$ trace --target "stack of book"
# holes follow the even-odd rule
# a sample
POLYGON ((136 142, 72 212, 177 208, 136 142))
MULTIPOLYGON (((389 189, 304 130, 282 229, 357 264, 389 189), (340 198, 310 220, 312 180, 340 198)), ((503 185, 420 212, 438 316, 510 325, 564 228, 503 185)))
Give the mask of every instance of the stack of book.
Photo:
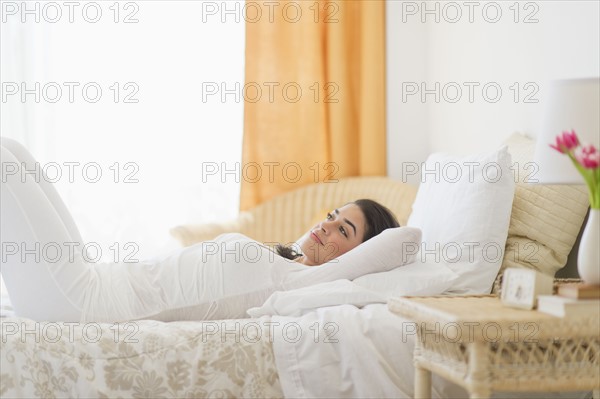
POLYGON ((593 315, 600 316, 600 285, 593 285, 581 283, 572 284, 563 284, 559 286, 557 295, 542 295, 538 296, 538 311, 560 317, 593 315))

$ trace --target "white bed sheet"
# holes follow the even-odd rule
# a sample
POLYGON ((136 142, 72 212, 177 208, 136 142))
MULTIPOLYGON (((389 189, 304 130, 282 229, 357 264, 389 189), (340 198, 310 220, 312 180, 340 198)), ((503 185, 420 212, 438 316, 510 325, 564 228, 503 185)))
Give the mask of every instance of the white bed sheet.
MULTIPOLYGON (((414 369, 412 360, 415 338, 410 322, 390 312, 385 304, 370 304, 361 309, 351 305, 343 305, 316 309, 300 317, 272 316, 272 323, 278 323, 274 341, 274 352, 281 385, 286 398, 412 398, 413 394, 414 369), (296 343, 293 332, 299 328, 302 334, 296 343), (287 329, 288 339, 281 339, 287 329), (325 342, 327 337, 338 342, 325 342)), ((434 398, 465 398, 469 396, 464 389, 434 374, 432 378, 432 393, 434 398)), ((494 393, 493 398, 582 398, 591 397, 591 392, 521 393, 502 393, 494 393)))

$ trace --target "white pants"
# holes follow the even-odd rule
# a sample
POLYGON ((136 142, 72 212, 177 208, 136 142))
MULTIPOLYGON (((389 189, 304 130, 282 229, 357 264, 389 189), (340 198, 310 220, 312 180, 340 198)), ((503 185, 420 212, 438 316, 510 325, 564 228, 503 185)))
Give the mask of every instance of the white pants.
POLYGON ((2 266, 1 271, 14 308, 18 315, 38 320, 61 320, 78 321, 81 315, 84 291, 89 278, 90 265, 84 262, 80 252, 75 251, 75 258, 70 261, 66 252, 52 264, 47 264, 42 258, 40 244, 45 243, 82 242, 80 234, 70 214, 53 185, 42 177, 29 174, 22 180, 21 168, 31 171, 35 170, 35 160, 25 148, 14 140, 1 138, 1 159, 2 165, 0 231, 2 243, 2 266), (11 175, 13 168, 17 168, 16 174, 11 175))

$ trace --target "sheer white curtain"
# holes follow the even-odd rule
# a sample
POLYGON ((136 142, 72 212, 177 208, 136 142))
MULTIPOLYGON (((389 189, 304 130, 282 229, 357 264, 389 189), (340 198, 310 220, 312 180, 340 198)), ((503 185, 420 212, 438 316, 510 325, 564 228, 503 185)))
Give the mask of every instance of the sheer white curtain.
POLYGON ((203 1, 155 1, 109 2, 79 2, 71 9, 62 2, 3 2, 1 57, 2 102, 1 135, 21 141, 57 181, 56 186, 74 216, 85 241, 101 249, 102 259, 122 261, 125 255, 133 255, 132 259, 143 260, 175 247, 168 234, 168 228, 182 223, 215 221, 236 217, 239 204, 239 181, 232 175, 214 175, 202 181, 203 163, 224 164, 229 169, 241 161, 243 102, 233 96, 227 96, 224 103, 214 96, 203 102, 202 91, 207 82, 232 86, 244 80, 244 20, 231 15, 224 18, 202 15, 207 10, 203 1), (103 175, 94 183, 98 169, 103 175))

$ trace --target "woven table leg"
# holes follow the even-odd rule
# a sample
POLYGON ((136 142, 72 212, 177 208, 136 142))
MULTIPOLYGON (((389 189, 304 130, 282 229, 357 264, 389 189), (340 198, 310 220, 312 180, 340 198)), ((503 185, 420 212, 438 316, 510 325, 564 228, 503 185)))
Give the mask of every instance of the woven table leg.
POLYGON ((431 399, 431 373, 430 371, 415 364, 415 399, 431 399))
POLYGON ((473 342, 469 344, 469 365, 468 388, 471 399, 488 399, 491 395, 491 391, 488 379, 488 364, 486 348, 486 344, 479 342, 473 342))

